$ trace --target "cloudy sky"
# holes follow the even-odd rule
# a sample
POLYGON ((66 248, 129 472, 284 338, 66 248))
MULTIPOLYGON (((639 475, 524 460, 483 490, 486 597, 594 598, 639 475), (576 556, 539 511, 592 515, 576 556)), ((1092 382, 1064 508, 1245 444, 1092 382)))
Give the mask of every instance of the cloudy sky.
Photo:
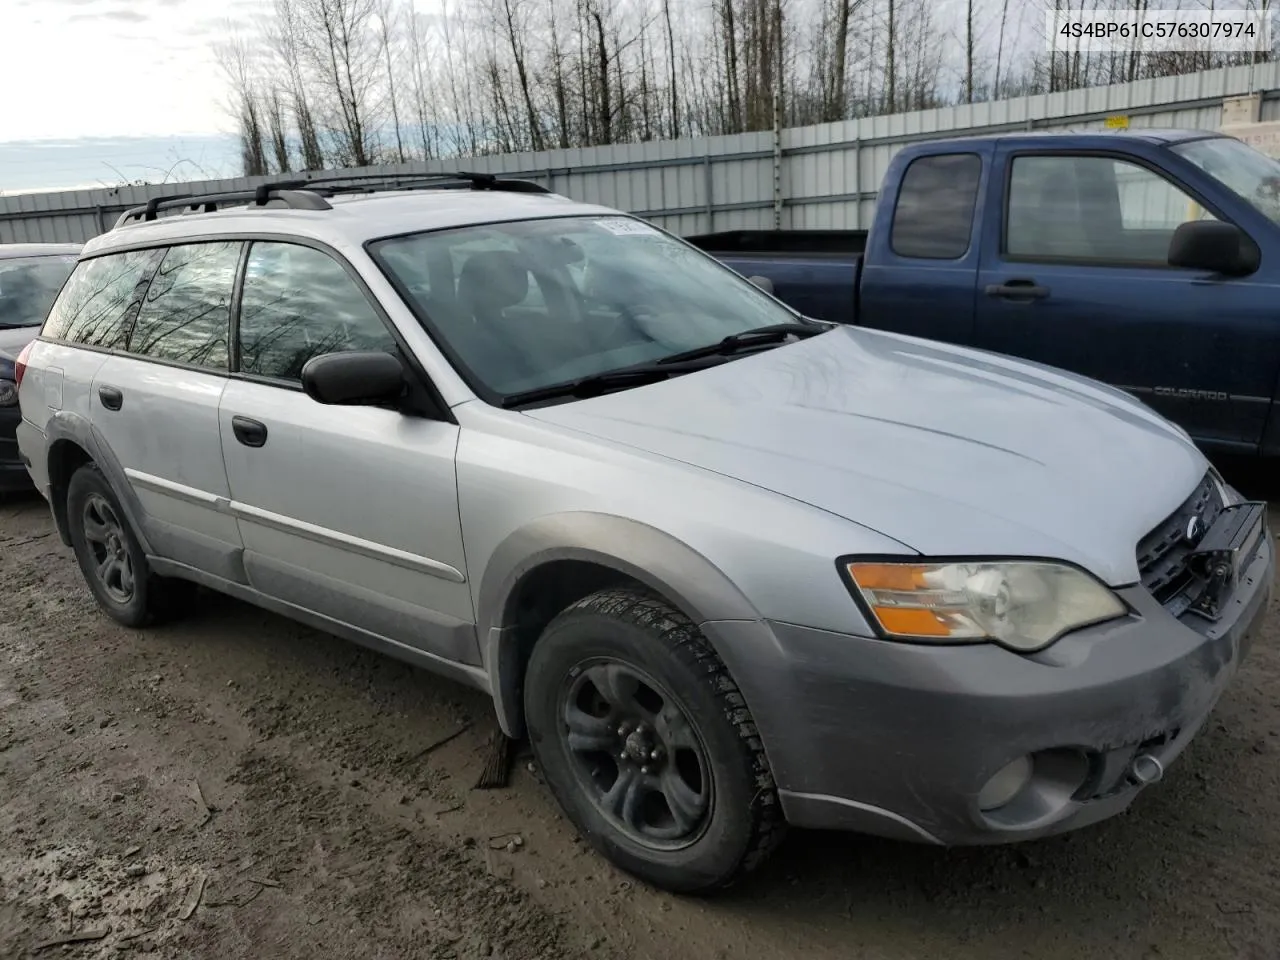
POLYGON ((0 90, 4 91, 0 120, 0 192, 49 187, 110 184, 140 177, 154 179, 177 164, 183 179, 199 178, 202 169, 213 175, 235 174, 233 126, 221 107, 225 97, 212 46, 226 36, 229 17, 243 22, 270 0, 224 0, 219 4, 198 0, 0 0, 0 90))

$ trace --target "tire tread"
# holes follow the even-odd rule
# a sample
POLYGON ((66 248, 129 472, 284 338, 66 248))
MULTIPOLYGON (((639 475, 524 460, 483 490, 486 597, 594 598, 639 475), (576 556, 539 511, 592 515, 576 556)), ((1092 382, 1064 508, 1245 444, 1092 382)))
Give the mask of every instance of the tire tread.
POLYGON ((711 687, 719 700, 723 714, 736 731, 751 769, 756 791, 751 806, 751 838, 744 857, 732 875, 717 887, 723 889, 734 885, 764 862, 784 838, 786 825, 775 783, 756 725, 744 698, 724 663, 695 623, 660 597, 629 588, 610 588, 591 594, 570 605, 559 617, 577 612, 617 618, 657 634, 669 645, 673 654, 711 687))
MULTIPOLYGON (((122 619, 104 605, 109 615, 130 627, 139 628, 159 625, 180 615, 184 606, 194 593, 195 585, 190 582, 163 577, 153 572, 147 564, 145 581, 142 590, 145 601, 139 616, 122 619)), ((136 536, 107 477, 96 463, 90 461, 78 468, 72 476, 67 486, 68 513, 69 521, 75 523, 80 521, 70 519, 70 497, 78 476, 83 473, 92 477, 91 483, 99 484, 110 496, 121 523, 125 525, 127 533, 136 540, 136 536)))

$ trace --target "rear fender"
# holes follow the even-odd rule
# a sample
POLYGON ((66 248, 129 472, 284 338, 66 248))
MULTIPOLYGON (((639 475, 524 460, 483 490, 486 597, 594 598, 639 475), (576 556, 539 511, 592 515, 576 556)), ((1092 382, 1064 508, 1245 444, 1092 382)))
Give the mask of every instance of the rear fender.
MULTIPOLYGON (((85 451, 106 477, 117 497, 125 516, 145 553, 151 556, 154 552, 146 534, 143 521, 145 513, 124 471, 123 467, 102 436, 85 416, 65 410, 54 412, 47 425, 46 432, 50 475, 52 479, 55 458, 60 455, 59 442, 71 442, 85 451)), ((65 505, 51 487, 50 500, 59 536, 65 545, 71 545, 65 505)))

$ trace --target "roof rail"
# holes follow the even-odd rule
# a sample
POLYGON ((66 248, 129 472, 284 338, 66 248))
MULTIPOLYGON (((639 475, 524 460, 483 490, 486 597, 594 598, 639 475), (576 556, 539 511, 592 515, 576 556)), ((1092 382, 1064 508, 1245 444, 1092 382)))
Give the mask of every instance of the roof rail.
POLYGON ((119 228, 133 222, 147 222, 157 220, 160 211, 182 208, 204 212, 215 212, 220 206, 245 204, 257 206, 265 206, 272 201, 279 201, 291 209, 324 210, 331 209, 331 205, 317 193, 305 190, 291 189, 292 183, 276 184, 263 184, 254 189, 202 195, 181 194, 167 197, 153 197, 146 204, 128 209, 118 219, 114 228, 119 228))
POLYGON ((288 181, 288 186, 295 188, 319 188, 318 192, 324 193, 328 190, 340 191, 348 184, 353 190, 359 185, 368 190, 376 189, 373 184, 393 185, 401 189, 443 189, 451 186, 466 187, 477 190, 549 194, 549 189, 533 181, 516 178, 502 178, 495 174, 459 171, 434 173, 392 173, 344 175, 336 174, 288 181))
POLYGON ((117 221, 115 229, 136 222, 155 221, 161 211, 185 208, 193 211, 214 212, 224 205, 266 206, 273 201, 281 202, 290 209, 325 210, 332 208, 324 197, 349 192, 374 192, 379 189, 465 189, 537 194, 551 194, 549 189, 533 181, 518 178, 506 179, 490 173, 455 172, 451 173, 403 173, 332 175, 284 180, 262 184, 250 190, 203 195, 183 194, 152 198, 145 204, 126 210, 117 221))

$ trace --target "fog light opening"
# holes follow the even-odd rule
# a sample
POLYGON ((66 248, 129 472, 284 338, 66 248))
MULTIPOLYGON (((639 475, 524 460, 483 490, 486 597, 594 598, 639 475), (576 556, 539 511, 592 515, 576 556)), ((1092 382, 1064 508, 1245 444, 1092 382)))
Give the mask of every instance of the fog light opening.
POLYGON ((1011 802, 1030 782, 1033 771, 1033 762, 1030 756, 1023 756, 1006 765, 989 779, 980 792, 978 798, 978 807, 984 813, 996 810, 1011 802))

